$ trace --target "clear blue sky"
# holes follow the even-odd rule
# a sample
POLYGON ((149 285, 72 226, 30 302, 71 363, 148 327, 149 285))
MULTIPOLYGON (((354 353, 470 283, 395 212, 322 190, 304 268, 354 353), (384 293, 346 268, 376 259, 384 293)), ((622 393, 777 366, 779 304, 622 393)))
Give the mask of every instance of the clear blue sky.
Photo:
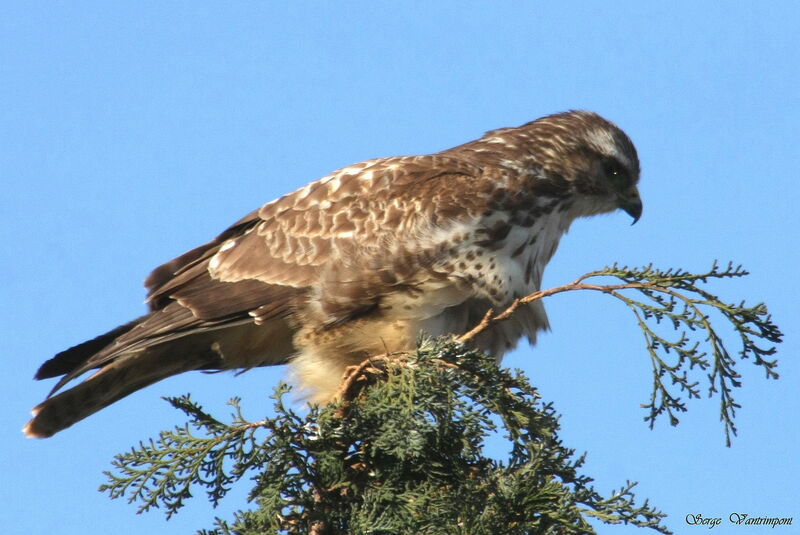
MULTIPOLYGON (((477 2, 439 2, 386 7, 376 3, 268 2, 6 2, 0 22, 0 246, 4 408, 0 415, 3 531, 10 534, 191 533, 245 505, 241 491, 213 511, 201 494, 169 523, 159 511, 136 516, 133 507, 96 492, 113 455, 181 420, 159 397, 189 392, 211 409, 237 394, 253 419, 262 416, 281 370, 257 370, 241 376, 192 374, 161 383, 135 395, 48 441, 24 440, 18 430, 52 385, 31 381, 37 365, 56 352, 143 313, 141 282, 152 267, 207 240, 251 209, 342 166, 372 157, 437 151, 474 138, 491 128, 516 125, 552 112, 575 108, 592 109, 620 124, 636 142, 642 163, 643 219, 633 228, 624 213, 577 222, 545 274, 549 286, 613 262, 706 269, 714 259, 744 263, 753 276, 714 288, 729 300, 766 301, 787 337, 780 351, 782 380, 768 383, 751 364, 744 363, 738 440, 727 450, 717 418, 717 400, 693 401, 679 428, 661 424, 651 432, 641 420, 649 386, 648 359, 637 329, 623 306, 597 295, 565 295, 547 302, 553 329, 536 347, 517 350, 506 362, 525 371, 562 414, 562 437, 569 446, 590 453, 585 469, 604 493, 630 479, 640 481, 638 492, 671 515, 667 523, 678 533, 692 532, 682 519, 689 513, 727 517, 730 512, 800 517, 798 354, 798 174, 800 167, 800 14, 795 2, 710 3, 684 2, 477 2)), ((786 533, 790 530, 749 527, 747 533, 786 533)), ((633 533, 624 528, 604 528, 602 533, 633 533)))

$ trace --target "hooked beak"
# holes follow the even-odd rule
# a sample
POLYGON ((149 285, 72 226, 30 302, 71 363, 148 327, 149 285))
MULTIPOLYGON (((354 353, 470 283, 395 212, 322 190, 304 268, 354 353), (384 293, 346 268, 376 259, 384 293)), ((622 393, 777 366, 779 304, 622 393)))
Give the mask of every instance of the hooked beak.
POLYGON ((637 189, 634 188, 630 193, 620 198, 619 208, 623 210, 633 218, 633 225, 640 219, 643 210, 643 206, 637 189))

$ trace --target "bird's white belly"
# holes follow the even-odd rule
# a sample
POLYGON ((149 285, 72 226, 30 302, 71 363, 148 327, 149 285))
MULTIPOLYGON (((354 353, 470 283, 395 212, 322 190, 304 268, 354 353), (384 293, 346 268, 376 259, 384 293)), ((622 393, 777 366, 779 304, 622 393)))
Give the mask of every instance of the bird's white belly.
MULTIPOLYGON (((477 325, 489 307, 500 313, 516 299, 530 294, 540 289, 544 267, 556 250, 560 238, 568 227, 568 221, 555 215, 542 218, 531 227, 514 226, 499 246, 493 250, 473 242, 463 245, 457 257, 447 259, 446 265, 451 268, 450 281, 457 281, 449 288, 438 288, 434 293, 436 306, 426 308, 424 313, 416 316, 420 330, 433 336, 464 333, 477 325), (465 283, 470 291, 463 291, 465 283)), ((515 346, 521 337, 526 337, 531 343, 535 342, 537 331, 550 328, 542 302, 536 301, 519 309, 511 319, 495 324, 476 340, 477 345, 498 358, 515 346)), ((463 233, 464 228, 456 228, 453 233, 463 233)))

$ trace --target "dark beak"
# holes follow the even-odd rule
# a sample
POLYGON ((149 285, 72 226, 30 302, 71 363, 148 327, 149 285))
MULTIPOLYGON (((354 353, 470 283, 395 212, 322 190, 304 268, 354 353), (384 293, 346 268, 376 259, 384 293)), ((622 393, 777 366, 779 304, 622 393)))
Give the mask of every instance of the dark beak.
POLYGON ((638 192, 634 191, 634 194, 621 200, 619 207, 633 218, 633 225, 641 218, 643 207, 640 197, 638 196, 638 192))

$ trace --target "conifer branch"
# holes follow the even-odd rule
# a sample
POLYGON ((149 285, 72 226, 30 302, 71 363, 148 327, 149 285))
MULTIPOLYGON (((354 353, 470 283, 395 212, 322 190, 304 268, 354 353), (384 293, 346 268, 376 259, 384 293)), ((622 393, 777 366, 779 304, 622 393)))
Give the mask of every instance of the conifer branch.
POLYGON ((273 395, 276 416, 252 422, 243 417, 237 398, 230 401, 233 411, 227 423, 215 418, 186 396, 166 399, 189 417, 189 423, 117 456, 101 490, 137 503, 139 512, 163 506, 168 517, 178 511, 196 487, 203 488, 214 506, 247 473, 255 483, 249 495, 258 508, 237 513, 232 521, 217 519, 216 527, 203 535, 258 533, 306 534, 427 533, 486 535, 499 533, 549 535, 594 533, 590 518, 609 524, 626 523, 670 534, 662 522, 665 515, 645 502, 637 506, 631 481, 605 498, 591 486, 592 479, 580 472, 584 461, 558 439, 558 417, 550 404, 545 404, 521 372, 500 369, 492 359, 464 345, 526 303, 574 289, 600 291, 622 301, 632 311, 646 342, 652 368, 653 388, 646 419, 651 425, 665 411, 673 424, 678 423, 674 413, 687 410, 680 396, 700 397, 701 388, 692 374, 696 369, 706 373, 709 395, 719 394, 727 439, 736 434, 732 389, 741 385, 736 361, 750 358, 771 378, 777 378, 775 360, 769 360, 782 336, 762 303, 752 307, 725 303, 699 286, 711 280, 746 276, 741 267, 720 269, 715 263, 708 273, 694 274, 679 270, 636 269, 614 266, 584 275, 572 283, 526 296, 498 315, 490 311, 474 329, 456 341, 424 341, 416 352, 374 357, 347 371, 336 402, 299 415, 283 404, 290 387, 280 384, 273 395), (742 346, 734 357, 707 312, 714 311, 731 325, 742 346), (484 439, 500 431, 511 446, 507 459, 493 459, 484 454, 484 439), (618 279, 614 284, 599 284, 600 276, 618 279), (665 334, 662 324, 680 334, 665 334))
POLYGON ((168 519, 183 506, 183 501, 192 496, 190 489, 193 485, 199 485, 207 488, 210 501, 216 505, 228 491, 231 485, 240 479, 257 462, 256 431, 262 428, 269 428, 270 421, 247 422, 242 415, 237 397, 228 402, 234 409, 232 424, 224 424, 204 411, 187 396, 164 399, 190 417, 190 422, 171 431, 161 431, 158 441, 151 439, 146 443, 142 442, 129 453, 116 456, 113 465, 122 475, 105 472, 110 482, 101 486, 99 491, 107 491, 113 499, 127 494, 129 503, 140 502, 138 512, 144 512, 153 507, 165 507, 168 519), (193 435, 191 427, 207 436, 201 437, 193 435), (231 459, 237 459, 233 466, 227 466, 231 459))
POLYGON ((476 327, 457 339, 463 343, 474 339, 494 323, 510 318, 520 306, 560 293, 582 290, 598 291, 612 296, 621 301, 631 310, 644 337, 652 367, 652 388, 649 403, 641 405, 649 412, 645 419, 652 428, 659 416, 666 413, 672 426, 679 423, 676 413, 687 411, 681 393, 690 399, 701 397, 700 382, 688 375, 696 368, 706 372, 709 397, 720 394, 720 415, 728 447, 737 432, 734 420, 739 404, 733 399, 733 389, 741 386, 741 377, 736 368, 737 358, 731 355, 724 339, 712 323, 708 312, 717 311, 738 337, 741 346, 737 359, 750 359, 763 369, 767 378, 778 379, 777 361, 766 359, 777 351, 774 344, 781 343, 782 335, 763 303, 752 306, 726 303, 699 286, 713 279, 739 278, 750 274, 740 266, 734 267, 731 262, 722 270, 715 261, 708 272, 696 274, 679 269, 658 270, 649 265, 640 269, 614 266, 585 274, 572 283, 540 291, 516 300, 506 309, 497 315, 491 309, 476 327), (652 323, 669 325, 679 334, 670 338, 659 334, 652 323), (602 277, 619 279, 622 283, 606 284, 589 283, 585 281, 602 277), (629 297, 630 290, 638 292, 639 298, 629 297), (704 333, 704 338, 692 337, 693 332, 704 333), (702 343, 709 347, 703 350, 702 343))
POLYGON ((115 469, 103 491, 141 503, 140 510, 164 505, 169 516, 182 506, 192 484, 203 486, 215 503, 236 479, 252 468, 257 471, 250 496, 259 508, 237 513, 232 522, 218 519, 215 528, 204 534, 278 533, 299 534, 322 532, 332 535, 377 533, 530 534, 595 533, 587 519, 649 527, 660 533, 671 533, 662 525, 663 514, 646 503, 636 506, 630 483, 606 499, 591 486, 592 479, 580 473, 584 457, 578 457, 558 439, 558 417, 550 404, 544 404, 522 373, 500 369, 491 357, 445 340, 424 342, 418 351, 405 355, 401 361, 386 359, 370 371, 370 364, 357 371, 367 380, 354 391, 344 412, 339 401, 323 408, 312 407, 302 419, 282 403, 289 388, 281 384, 274 395, 276 417, 246 423, 236 406, 230 425, 219 422, 186 397, 169 400, 191 418, 192 426, 204 428, 208 438, 189 436, 182 427, 162 434, 160 440, 117 456, 115 469), (506 460, 485 457, 483 441, 499 427, 512 446, 506 460), (228 457, 228 466, 216 462, 222 450, 228 457), (255 441, 256 429, 266 432, 255 441), (245 442, 249 447, 230 447, 245 442))

